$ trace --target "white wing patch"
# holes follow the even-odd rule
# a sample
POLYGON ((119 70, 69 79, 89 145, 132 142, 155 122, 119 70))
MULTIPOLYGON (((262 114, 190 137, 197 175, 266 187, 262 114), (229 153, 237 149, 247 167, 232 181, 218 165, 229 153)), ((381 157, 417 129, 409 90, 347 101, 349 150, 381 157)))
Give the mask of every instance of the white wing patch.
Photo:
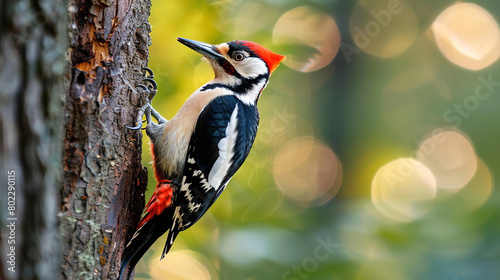
POLYGON ((236 139, 238 133, 236 129, 237 125, 237 120, 238 106, 237 104, 231 115, 230 120, 226 129, 226 136, 218 142, 219 156, 211 169, 208 177, 208 181, 210 185, 214 187, 217 192, 221 186, 221 184, 229 169, 231 165, 234 152, 234 148, 236 139))

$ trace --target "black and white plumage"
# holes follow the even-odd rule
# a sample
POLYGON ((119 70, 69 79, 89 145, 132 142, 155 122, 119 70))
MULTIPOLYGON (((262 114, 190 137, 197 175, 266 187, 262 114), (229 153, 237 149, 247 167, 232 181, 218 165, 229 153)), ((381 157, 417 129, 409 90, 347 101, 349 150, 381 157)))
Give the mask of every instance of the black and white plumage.
POLYGON ((183 218, 183 230, 199 219, 212 204, 224 189, 231 178, 243 163, 247 156, 254 141, 258 125, 258 111, 256 106, 246 105, 233 95, 216 97, 201 113, 189 146, 182 184, 180 192, 182 197, 187 198, 188 217, 183 218), (192 186, 199 186, 199 193, 193 195, 199 199, 189 200, 193 197, 192 186), (209 197, 204 198, 203 194, 213 191, 213 198, 211 192, 209 197))
POLYGON ((236 41, 215 45, 179 38, 178 41, 200 53, 210 62, 215 74, 214 79, 201 87, 190 96, 174 117, 168 121, 152 108, 150 101, 142 107, 138 119, 139 124, 143 113, 146 117, 146 131, 151 140, 151 150, 154 160, 155 175, 158 183, 157 187, 145 210, 145 214, 132 238, 125 249, 119 279, 124 276, 125 268, 129 265, 129 273, 156 239, 168 231, 168 235, 162 257, 169 251, 178 233, 188 228, 198 221, 219 196, 235 173, 243 163, 248 155, 255 139, 259 120, 257 102, 269 79, 270 75, 284 58, 253 42, 236 41), (151 115, 156 119, 158 123, 151 122, 151 115))

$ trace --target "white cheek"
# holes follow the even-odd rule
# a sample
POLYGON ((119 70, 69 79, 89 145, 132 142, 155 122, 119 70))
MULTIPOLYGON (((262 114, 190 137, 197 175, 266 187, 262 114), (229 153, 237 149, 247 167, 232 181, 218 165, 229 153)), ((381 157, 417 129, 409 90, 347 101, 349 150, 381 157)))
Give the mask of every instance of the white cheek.
POLYGON ((248 78, 254 78, 260 75, 265 74, 268 72, 267 67, 264 62, 260 59, 255 57, 249 57, 244 61, 238 64, 239 65, 234 65, 235 68, 243 77, 248 78))

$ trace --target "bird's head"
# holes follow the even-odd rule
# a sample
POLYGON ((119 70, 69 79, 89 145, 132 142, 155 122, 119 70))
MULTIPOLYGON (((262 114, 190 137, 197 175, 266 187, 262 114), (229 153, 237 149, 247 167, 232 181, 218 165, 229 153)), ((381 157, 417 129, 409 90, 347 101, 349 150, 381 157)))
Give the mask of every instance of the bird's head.
POLYGON ((232 41, 217 45, 213 45, 197 41, 182 38, 178 38, 178 41, 201 54, 210 62, 215 74, 215 81, 231 87, 234 92, 239 93, 243 96, 247 95, 250 99, 253 95, 255 103, 261 92, 266 85, 271 74, 285 58, 285 56, 279 55, 256 43, 248 41, 232 41))

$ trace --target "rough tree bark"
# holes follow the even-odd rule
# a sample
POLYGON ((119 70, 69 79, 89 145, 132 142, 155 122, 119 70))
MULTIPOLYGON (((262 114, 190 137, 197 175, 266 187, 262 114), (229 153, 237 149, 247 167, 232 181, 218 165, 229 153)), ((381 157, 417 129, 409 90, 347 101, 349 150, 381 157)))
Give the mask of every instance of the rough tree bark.
POLYGON ((62 245, 63 261, 59 279, 115 279, 118 275, 122 250, 127 237, 135 229, 144 205, 144 193, 147 181, 147 172, 141 165, 140 158, 142 137, 140 132, 126 129, 126 125, 133 126, 141 98, 134 86, 142 81, 141 67, 147 65, 150 27, 149 22, 150 0, 70 0, 68 7, 70 38, 69 58, 71 66, 65 105, 65 130, 63 164, 64 174, 61 195, 60 231, 63 238, 62 245))
POLYGON ((57 191, 60 186, 62 142, 62 79, 66 66, 64 57, 67 47, 67 30, 66 4, 60 1, 22 0, 16 1, 0 0, 0 183, 0 214, 1 218, 0 255, 0 279, 53 279, 60 267, 60 251, 57 227, 57 191))

